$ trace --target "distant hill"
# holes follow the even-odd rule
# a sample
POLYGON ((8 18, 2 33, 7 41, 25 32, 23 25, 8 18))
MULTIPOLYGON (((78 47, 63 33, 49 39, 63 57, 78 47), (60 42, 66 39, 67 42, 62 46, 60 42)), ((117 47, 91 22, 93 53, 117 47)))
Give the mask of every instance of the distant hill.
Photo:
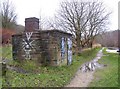
POLYGON ((15 30, 17 34, 19 34, 23 32, 24 32, 25 28, 24 26, 20 25, 16 25, 16 26, 15 30))
POLYGON ((119 31, 117 30, 113 31, 110 31, 96 37, 95 41, 98 43, 99 43, 103 46, 110 47, 118 47, 118 33, 120 33, 120 29, 119 31))

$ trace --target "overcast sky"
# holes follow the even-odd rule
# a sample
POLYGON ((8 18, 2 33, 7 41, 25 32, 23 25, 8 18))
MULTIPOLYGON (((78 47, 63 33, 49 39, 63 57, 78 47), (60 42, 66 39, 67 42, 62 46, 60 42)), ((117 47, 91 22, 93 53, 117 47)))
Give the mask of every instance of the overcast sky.
MULTIPOLYGON (((38 17, 38 19, 41 14, 42 18, 47 18, 54 17, 54 15, 57 10, 59 6, 60 1, 65 1, 63 0, 10 0, 14 5, 16 9, 16 12, 18 16, 17 21, 18 24, 24 25, 24 22, 25 18, 32 17, 38 17)), ((118 1, 120 0, 100 0, 98 1, 103 1, 105 5, 108 10, 108 11, 112 11, 113 12, 110 17, 110 30, 114 30, 118 29, 118 1)), ((90 1, 92 0, 88 0, 86 1, 90 1)), ((3 1, 5 0, 1 0, 3 1)))

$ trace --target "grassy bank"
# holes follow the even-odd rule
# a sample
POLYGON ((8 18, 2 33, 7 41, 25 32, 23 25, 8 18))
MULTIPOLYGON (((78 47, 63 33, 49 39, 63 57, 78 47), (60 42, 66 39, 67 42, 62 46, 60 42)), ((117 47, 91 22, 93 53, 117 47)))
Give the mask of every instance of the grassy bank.
POLYGON ((12 59, 12 49, 11 45, 9 46, 4 46, 0 47, 0 49, 2 52, 0 56, 4 57, 2 58, 12 59))
POLYGON ((100 69, 96 70, 95 74, 94 75, 94 79, 90 85, 88 86, 93 87, 118 87, 118 54, 111 53, 107 53, 105 50, 103 51, 104 55, 99 61, 99 63, 104 64, 108 65, 107 66, 107 67, 102 68, 104 69, 100 69))
MULTIPOLYGON (((83 64, 83 63, 93 59, 96 55, 96 54, 100 48, 94 48, 96 49, 88 50, 84 51, 80 56, 74 55, 73 56, 73 60, 72 65, 68 66, 51 67, 49 66, 44 67, 40 67, 40 66, 33 63, 34 62, 27 61, 27 63, 25 63, 19 64, 16 60, 16 62, 12 60, 8 65, 19 66, 25 69, 26 70, 32 71, 31 73, 23 74, 24 73, 19 73, 15 71, 9 70, 7 70, 6 75, 6 77, 3 77, 2 81, 3 83, 3 87, 11 86, 12 87, 60 87, 66 85, 74 75, 81 64, 83 64)), ((10 59, 11 54, 7 56, 9 57, 10 59)), ((2 50, 6 50, 7 52, 7 48, 6 48, 2 50)), ((8 48, 8 50, 10 49, 12 48, 8 48)), ((4 53, 3 57, 5 55, 4 53)))

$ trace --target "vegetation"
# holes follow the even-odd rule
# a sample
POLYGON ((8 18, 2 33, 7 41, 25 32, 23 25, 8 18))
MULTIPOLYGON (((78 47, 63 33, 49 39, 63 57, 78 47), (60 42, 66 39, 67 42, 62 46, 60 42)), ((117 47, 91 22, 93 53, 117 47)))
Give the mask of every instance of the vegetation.
MULTIPOLYGON (((72 65, 68 66, 62 66, 54 67, 48 66, 44 67, 46 66, 41 66, 41 68, 38 64, 37 66, 33 61, 30 61, 30 60, 26 62, 20 63, 17 61, 10 60, 12 61, 7 64, 9 65, 19 67, 25 70, 29 71, 29 73, 19 73, 15 71, 11 70, 7 70, 6 75, 6 77, 3 77, 2 81, 3 83, 3 87, 11 86, 12 87, 52 87, 63 86, 69 83, 69 82, 76 72, 81 64, 83 64, 83 63, 93 59, 96 55, 97 51, 101 48, 95 48, 93 49, 84 51, 80 56, 74 55, 73 56, 73 60, 72 65)), ((7 50, 5 51, 12 49, 8 47, 9 48, 4 47, 3 50, 3 51, 7 50)), ((11 54, 9 54, 8 58, 10 58, 11 54)))
POLYGON ((6 58, 12 60, 12 46, 3 46, 1 47, 0 48, 1 52, 2 50, 2 55, 0 55, 1 56, 4 58, 6 58))
POLYGON ((53 28, 61 29, 65 31, 70 32, 73 34, 74 41, 73 42, 75 43, 77 50, 76 48, 76 52, 82 49, 80 48, 83 47, 92 47, 93 43, 94 40, 97 35, 102 33, 107 30, 106 29, 106 28, 108 24, 108 20, 109 16, 111 13, 107 12, 109 13, 106 12, 106 8, 105 8, 103 3, 98 1, 92 2, 84 2, 81 0, 80 1, 76 0, 71 0, 73 1, 67 1, 63 2, 60 4, 60 8, 55 18, 56 18, 55 23, 52 24, 53 28))
POLYGON ((118 87, 118 54, 113 54, 115 53, 111 54, 113 53, 107 53, 104 49, 104 52, 103 52, 105 56, 101 57, 103 58, 99 60, 99 63, 104 64, 106 64, 108 66, 106 67, 105 68, 96 70, 95 74, 94 75, 94 79, 90 85, 88 86, 93 87, 118 87))
MULTIPOLYGON (((60 66, 56 67, 46 66, 40 66, 38 63, 31 60, 18 61, 12 60, 12 57, 11 46, 3 46, 2 51, 0 55, 4 58, 8 58, 6 60, 7 62, 8 60, 7 65, 23 69, 24 70, 28 72, 26 73, 22 73, 15 71, 11 70, 7 70, 6 74, 7 75, 2 78, 0 78, 1 81, 2 79, 3 87, 11 86, 12 87, 50 87, 63 86, 67 84, 74 75, 78 69, 81 64, 88 61, 93 59, 96 55, 96 53, 99 49, 100 48, 96 48, 84 51, 83 52, 79 54, 79 51, 84 47, 91 47, 93 46, 93 42, 96 36, 101 33, 105 30, 108 23, 108 18, 111 13, 106 13, 102 2, 80 2, 80 3, 75 1, 71 2, 65 2, 61 3, 61 7, 57 17, 56 22, 51 26, 56 26, 55 29, 65 30, 72 33, 73 35, 73 41, 75 44, 76 49, 75 51, 80 55, 73 55, 73 60, 72 65, 68 66, 60 66)), ((107 53, 104 51, 105 56, 98 62, 107 64, 107 67, 101 70, 100 69, 96 71, 94 82, 89 86, 112 86, 110 87, 118 86, 118 82, 116 81, 118 77, 118 71, 117 73, 118 64, 117 55, 115 54, 111 54, 107 53)), ((15 13, 15 9, 11 3, 9 3, 9 0, 7 0, 1 4, 1 9, 0 16, 2 20, 2 28, 7 29, 14 29, 19 28, 23 31, 20 32, 23 32, 24 28, 25 27, 16 25, 16 20, 17 14, 15 13)), ((1 42, 6 44, 9 43, 9 42, 11 35, 15 33, 16 32, 9 31, 11 32, 3 32, 2 38, 6 41, 5 42, 1 42), (10 33, 10 36, 8 36, 8 33, 10 33)), ((40 22, 41 24, 41 19, 40 22)))
POLYGON ((18 33, 22 33, 24 30, 24 26, 20 25, 17 25, 16 19, 17 21, 17 16, 14 5, 10 0, 2 0, 0 4, 0 9, 1 7, 0 12, 1 24, 2 28, 0 28, 0 34, 2 34, 2 44, 10 44, 11 43, 11 39, 12 35, 18 33))
POLYGON ((119 40, 118 42, 119 37, 118 37, 120 33, 120 31, 118 30, 114 30, 116 31, 109 31, 97 36, 95 39, 96 42, 99 43, 104 47, 118 47, 118 46, 119 42, 118 44, 119 40))
POLYGON ((2 28, 13 29, 15 28, 17 15, 15 12, 15 8, 11 2, 8 1, 10 0, 5 0, 5 1, 1 3, 1 10, 0 14, 2 18, 1 17, 2 21, 2 28))

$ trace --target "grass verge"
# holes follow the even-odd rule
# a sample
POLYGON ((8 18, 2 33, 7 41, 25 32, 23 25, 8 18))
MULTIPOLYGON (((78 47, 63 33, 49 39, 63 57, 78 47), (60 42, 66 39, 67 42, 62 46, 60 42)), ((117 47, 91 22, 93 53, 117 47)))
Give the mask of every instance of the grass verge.
POLYGON ((107 67, 102 68, 104 69, 97 69, 95 73, 94 74, 94 79, 89 86, 92 87, 118 87, 118 54, 112 53, 107 53, 105 48, 103 51, 104 56, 99 60, 99 63, 104 64, 108 65, 107 66, 107 67))
MULTIPOLYGON (((23 67, 21 67, 25 69, 26 70, 32 71, 30 70, 34 71, 32 72, 27 74, 19 73, 15 72, 17 71, 7 70, 6 75, 7 76, 2 78, 3 87, 61 87, 69 83, 69 82, 76 72, 78 70, 79 66, 85 62, 92 60, 96 55, 96 54, 100 48, 95 48, 93 49, 84 51, 80 56, 74 55, 73 56, 73 61, 71 65, 70 66, 66 66, 50 67, 52 66, 41 67, 37 65, 30 65, 34 63, 30 62, 28 63, 29 65, 25 64, 27 63, 22 63, 23 67)), ((16 65, 20 66, 17 61, 14 61, 10 62, 10 66, 11 65, 18 66, 16 65)), ((6 47, 5 50, 7 50, 6 47)), ((7 56, 10 57, 10 55, 7 56)), ((10 49, 9 47, 8 49, 10 49)))

